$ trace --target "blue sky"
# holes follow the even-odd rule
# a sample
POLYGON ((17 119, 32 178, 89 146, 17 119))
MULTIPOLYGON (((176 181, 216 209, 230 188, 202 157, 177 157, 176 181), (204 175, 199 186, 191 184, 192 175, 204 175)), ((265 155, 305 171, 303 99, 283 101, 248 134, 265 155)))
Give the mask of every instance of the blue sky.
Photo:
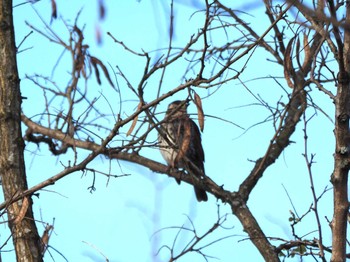
MULTIPOLYGON (((184 183, 179 185, 172 179, 131 163, 112 161, 98 157, 89 167, 106 172, 112 169, 114 174, 132 174, 129 176, 108 180, 103 176, 96 176, 96 191, 90 193, 88 189, 92 182, 92 174, 74 173, 41 191, 39 199, 33 198, 36 218, 48 223, 54 222, 55 229, 51 237, 49 250, 56 261, 65 261, 54 249, 58 250, 70 261, 105 261, 99 250, 112 261, 164 261, 168 256, 166 249, 162 249, 158 256, 153 256, 162 245, 172 245, 179 228, 158 230, 169 227, 190 227, 189 217, 201 235, 217 221, 218 209, 221 215, 228 214, 225 226, 207 239, 204 244, 221 237, 232 236, 213 245, 206 249, 207 254, 218 258, 222 261, 262 261, 260 254, 247 239, 238 221, 231 213, 229 206, 223 204, 210 195, 208 203, 197 203, 191 186, 184 183)), ((195 90, 203 98, 203 107, 206 114, 205 129, 202 136, 206 159, 205 166, 207 175, 228 190, 235 191, 254 166, 249 160, 255 160, 263 155, 274 131, 270 122, 259 125, 249 130, 242 136, 243 130, 234 125, 210 116, 228 120, 247 129, 252 125, 265 119, 269 113, 264 107, 251 105, 257 102, 241 83, 237 80, 224 85, 212 95, 212 90, 195 90)), ((150 51, 168 47, 168 1, 106 1, 106 18, 102 21, 98 20, 97 1, 57 1, 58 13, 69 23, 73 22, 77 11, 82 10, 78 22, 84 29, 85 42, 89 44, 91 53, 113 68, 119 66, 134 86, 138 83, 143 72, 145 60, 132 55, 116 44, 106 33, 111 32, 113 36, 138 52, 145 50, 156 60, 163 51, 150 51), (95 29, 101 28, 103 43, 98 46, 95 35, 95 29)), ((304 145, 301 122, 292 138, 296 143, 290 146, 272 167, 270 167, 251 195, 248 204, 267 236, 290 239, 292 235, 288 220, 292 207, 284 189, 286 188, 299 214, 307 211, 311 203, 311 192, 303 153, 304 145)), ((53 75, 57 84, 63 86, 67 84, 67 73, 71 68, 68 55, 64 56, 53 74, 52 69, 63 50, 37 33, 32 33, 25 41, 18 56, 22 95, 28 97, 23 103, 24 114, 31 117, 43 112, 42 91, 24 77, 38 72, 45 76, 53 75)), ((334 147, 332 122, 319 113, 309 124, 309 153, 316 153, 316 162, 313 167, 316 184, 316 192, 321 193, 325 186, 330 186, 329 181, 333 166, 332 151, 334 147)), ((240 78, 252 92, 259 95, 273 106, 282 95, 282 101, 287 102, 287 96, 274 80, 261 78, 268 76, 283 77, 283 69, 269 62, 264 52, 256 50, 240 78)), ((58 173, 73 156, 72 152, 59 157, 52 156, 44 146, 27 145, 26 150, 26 164, 29 187, 58 173)), ((21 41, 31 30, 24 22, 28 22, 41 30, 45 30, 38 14, 49 24, 51 8, 50 1, 43 0, 33 5, 27 4, 16 7, 14 11, 17 43, 21 41)), ((203 24, 202 13, 193 14, 195 8, 175 1, 175 23, 174 46, 182 47, 203 24)), ((112 110, 103 98, 96 102, 102 111, 111 114, 119 111, 118 95, 103 77, 101 87, 94 80, 87 82, 92 95, 102 93, 109 100, 112 110)), ((187 65, 183 63, 173 66, 166 74, 162 94, 180 85, 187 65)), ((137 99, 119 77, 122 100, 122 118, 136 111, 137 99)), ((324 215, 331 219, 332 196, 330 190, 322 199, 320 208, 327 244, 330 244, 330 237, 324 215)), ((258 31, 262 33, 268 23, 262 8, 247 4, 249 13, 244 18, 259 22, 258 31)), ((313 89, 314 101, 332 117, 333 113, 331 100, 313 89)), ((316 229, 313 214, 309 214, 302 225, 297 226, 298 234, 303 235, 316 229)), ((145 94, 146 99, 154 100, 158 84, 156 76, 149 81, 145 94)), ((170 101, 185 98, 188 93, 182 92, 161 103, 157 110, 161 119, 170 101)), ((51 24, 54 31, 67 41, 67 32, 62 21, 58 19, 51 24)), ((183 232, 178 237, 175 250, 180 250, 192 237, 191 233, 183 232)), ((141 151, 142 155, 164 163, 157 149, 146 149, 141 151)), ((178 261, 205 261, 195 254, 189 254, 178 261)), ((1 253, 4 261, 13 260, 13 252, 1 253)), ((1 227, 0 236, 2 242, 9 235, 5 227, 1 227)), ((77 158, 82 160, 89 152, 80 151, 77 158)), ((189 111, 195 115, 197 109, 191 104, 189 111)), ((156 138, 157 133, 150 133, 150 141, 156 138)), ((38 223, 38 229, 41 233, 45 226, 38 223)), ((225 41, 224 36, 218 36, 217 42, 225 41)), ((238 70, 243 66, 239 63, 233 67, 238 70)), ((45 261, 51 261, 50 255, 46 254, 45 261)), ((234 9, 242 8, 242 4, 237 4, 234 9)), ((314 112, 310 110, 306 113, 310 117, 314 112)), ((126 134, 129 125, 122 130, 126 134)), ((281 77, 280 83, 287 86, 281 77)), ((13 1, 15 5, 23 1, 13 1)))

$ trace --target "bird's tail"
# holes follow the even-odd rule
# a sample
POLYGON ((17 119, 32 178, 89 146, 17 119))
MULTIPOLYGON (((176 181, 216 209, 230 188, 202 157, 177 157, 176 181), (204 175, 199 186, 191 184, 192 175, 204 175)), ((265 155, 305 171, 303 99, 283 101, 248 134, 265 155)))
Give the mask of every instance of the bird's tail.
POLYGON ((204 201, 204 202, 208 200, 208 197, 206 191, 202 189, 195 187, 194 188, 196 197, 198 202, 204 201))

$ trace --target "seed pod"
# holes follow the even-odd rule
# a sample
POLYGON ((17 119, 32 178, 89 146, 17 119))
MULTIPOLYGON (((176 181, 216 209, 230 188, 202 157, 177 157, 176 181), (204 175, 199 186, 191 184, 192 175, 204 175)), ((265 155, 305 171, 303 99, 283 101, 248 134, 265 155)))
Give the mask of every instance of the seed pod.
MULTIPOLYGON (((135 127, 138 120, 138 116, 137 114, 134 118, 132 123, 126 135, 127 136, 129 136, 133 131, 135 127)), ((141 109, 142 105, 141 101, 138 105, 137 110, 137 111, 141 109)))
POLYGON ((201 99, 197 93, 194 93, 194 101, 197 108, 198 121, 200 129, 203 133, 204 127, 204 113, 202 105, 201 99))

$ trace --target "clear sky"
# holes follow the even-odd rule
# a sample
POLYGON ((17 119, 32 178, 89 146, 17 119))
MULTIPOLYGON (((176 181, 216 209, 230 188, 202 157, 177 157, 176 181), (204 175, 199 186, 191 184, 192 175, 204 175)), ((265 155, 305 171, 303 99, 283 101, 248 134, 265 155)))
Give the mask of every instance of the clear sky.
MULTIPOLYGON (((209 246, 204 252, 223 261, 262 261, 261 256, 249 241, 239 222, 231 213, 229 206, 223 204, 210 195, 208 203, 197 203, 191 186, 184 183, 179 185, 172 179, 131 163, 98 158, 89 167, 118 175, 127 174, 131 176, 108 180, 103 175, 97 175, 94 193, 89 191, 93 178, 91 173, 75 173, 40 191, 40 199, 34 198, 35 215, 38 220, 54 224, 55 228, 49 243, 51 247, 45 257, 45 261, 60 261, 65 261, 56 249, 69 261, 105 261, 103 254, 111 261, 165 261, 169 254, 164 247, 156 257, 157 251, 164 245, 171 246, 181 226, 191 227, 190 218, 199 235, 205 233, 217 221, 218 211, 221 216, 228 214, 224 226, 203 242, 200 246, 222 237, 233 236, 209 246)), ((263 155, 274 132, 270 121, 249 129, 253 124, 264 121, 270 112, 258 105, 255 99, 237 79, 224 85, 212 95, 214 90, 195 90, 203 99, 203 107, 206 115, 205 128, 202 136, 206 159, 205 166, 207 175, 228 190, 235 191, 253 167, 251 160, 255 160, 263 155), (234 125, 219 119, 228 120, 244 128, 247 132, 234 125)), ((101 21, 98 16, 98 1, 67 1, 57 0, 58 15, 71 25, 81 9, 78 25, 84 28, 85 43, 89 44, 90 53, 110 65, 111 73, 118 65, 135 86, 139 82, 143 72, 144 60, 129 53, 112 41, 107 32, 138 52, 148 51, 154 62, 168 45, 169 1, 154 0, 105 1, 106 17, 101 21), (96 38, 96 29, 101 31, 102 43, 98 44, 96 38)), ((307 211, 311 203, 311 193, 305 161, 302 155, 304 146, 301 122, 292 138, 296 143, 290 146, 274 165, 270 167, 251 195, 248 204, 267 236, 291 239, 292 234, 288 219, 293 208, 286 193, 286 188, 300 216, 307 211)), ((62 53, 62 48, 35 32, 28 37, 20 48, 18 59, 22 95, 28 98, 23 103, 23 110, 27 116, 32 117, 43 112, 42 91, 24 76, 37 73, 53 78, 58 86, 65 86, 68 80, 67 73, 70 69, 69 58, 66 53, 52 72, 54 66, 62 53)), ((313 170, 316 182, 316 192, 321 193, 325 186, 331 186, 329 181, 333 166, 332 152, 334 147, 332 122, 319 113, 308 125, 310 153, 317 153, 313 170)), ((284 103, 288 100, 286 94, 274 80, 264 78, 268 76, 283 77, 283 70, 267 60, 267 55, 257 49, 241 77, 249 89, 273 106, 281 96, 284 103)), ((58 157, 52 156, 44 146, 27 145, 26 150, 26 164, 29 187, 58 173, 74 156, 72 152, 58 157)), ((203 15, 199 12, 192 15, 202 4, 199 0, 194 0, 188 5, 174 0, 174 46, 184 46, 191 35, 203 26, 203 15)), ((42 0, 37 3, 17 6, 14 10, 16 38, 18 44, 31 30, 25 22, 47 32, 39 16, 49 25, 51 17, 51 5, 49 0, 42 0)), ((103 77, 101 87, 93 79, 87 83, 94 94, 102 93, 107 98, 112 109, 104 99, 100 99, 97 103, 101 110, 111 115, 119 110, 119 96, 103 77)), ((263 32, 268 22, 261 7, 253 4, 235 4, 230 8, 237 9, 244 8, 247 13, 244 18, 252 22, 259 32, 263 32)), ((162 94, 183 83, 183 76, 187 65, 183 63, 173 67, 166 75, 162 94)), ((129 115, 137 109, 137 99, 119 77, 119 82, 123 102, 122 117, 129 115)), ((330 245, 330 231, 324 217, 332 218, 332 199, 330 190, 322 199, 320 210, 324 228, 326 245, 330 245)), ((301 237, 317 229, 312 212, 305 219, 304 223, 295 227, 301 237)), ((333 111, 330 99, 313 90, 314 101, 332 117, 333 111)), ((67 42, 68 37, 66 27, 60 18, 51 23, 52 28, 67 42)), ((193 236, 190 232, 182 231, 177 238, 175 251, 180 251, 193 236)), ((155 99, 158 83, 155 77, 149 81, 145 94, 146 99, 155 99)), ((174 100, 186 98, 187 92, 182 92, 168 99, 158 107, 159 118, 163 117, 167 104, 174 100)), ((142 155, 164 163, 157 149, 140 150, 142 155)), ((195 254, 188 254, 178 261, 205 261, 195 254)), ((0 230, 0 244, 8 237, 9 232, 4 225, 0 230)), ((3 261, 15 261, 13 252, 1 253, 3 261)), ((79 151, 78 159, 82 160, 89 152, 79 151)), ((43 232, 45 225, 38 222, 38 231, 43 232)), ((191 104, 189 111, 195 115, 197 109, 191 104)), ((157 133, 151 133, 149 140, 155 140, 157 133)), ((234 69, 239 70, 243 64, 236 64, 234 69)), ((306 116, 310 116, 315 112, 309 109, 306 116)), ((224 35, 216 40, 226 42, 224 35)), ((24 0, 15 0, 14 5, 20 4, 24 0)), ((279 82, 285 86, 284 80, 280 77, 279 82)), ((121 131, 126 133, 129 125, 121 131)))

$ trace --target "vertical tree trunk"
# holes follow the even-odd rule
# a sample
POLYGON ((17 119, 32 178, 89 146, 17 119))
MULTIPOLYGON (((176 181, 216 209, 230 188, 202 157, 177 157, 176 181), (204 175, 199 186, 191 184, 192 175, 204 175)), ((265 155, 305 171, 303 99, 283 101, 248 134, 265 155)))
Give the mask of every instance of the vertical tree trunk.
MULTIPOLYGON (((16 61, 16 50, 14 34, 12 11, 12 0, 0 0, 0 172, 5 200, 9 200, 18 193, 28 188, 25 173, 25 167, 23 154, 24 144, 21 133, 21 123, 20 119, 21 103, 21 98, 19 86, 19 80, 16 61)), ((32 201, 28 197, 28 201, 20 200, 8 206, 7 210, 9 225, 11 231, 17 259, 17 261, 42 261, 40 249, 40 240, 34 220, 32 209, 32 201), (27 209, 26 207, 25 201, 29 204, 27 209), (25 214, 22 220, 20 214, 25 214)))
POLYGON ((333 249, 331 261, 336 262, 341 262, 346 260, 346 247, 347 225, 347 217, 349 205, 348 202, 348 183, 349 161, 349 143, 348 139, 349 121, 349 107, 348 105, 350 100, 349 91, 349 80, 344 79, 340 79, 336 100, 336 110, 335 133, 336 142, 335 163, 334 172, 331 179, 333 186, 333 196, 334 212, 332 222, 332 249, 333 249))
MULTIPOLYGON (((336 111, 335 114, 335 133, 336 145, 334 159, 335 157, 335 163, 334 172, 331 180, 333 185, 334 207, 334 212, 332 222, 332 251, 333 249, 331 260, 333 262, 339 262, 346 261, 346 247, 347 225, 347 215, 349 211, 348 192, 348 176, 350 165, 349 121, 350 111, 350 61, 349 57, 350 45, 350 30, 345 30, 343 44, 340 44, 340 33, 337 39, 339 58, 338 56, 339 68, 337 94, 335 102, 336 111)), ((347 25, 350 21, 350 6, 347 4, 346 21, 347 25)))

